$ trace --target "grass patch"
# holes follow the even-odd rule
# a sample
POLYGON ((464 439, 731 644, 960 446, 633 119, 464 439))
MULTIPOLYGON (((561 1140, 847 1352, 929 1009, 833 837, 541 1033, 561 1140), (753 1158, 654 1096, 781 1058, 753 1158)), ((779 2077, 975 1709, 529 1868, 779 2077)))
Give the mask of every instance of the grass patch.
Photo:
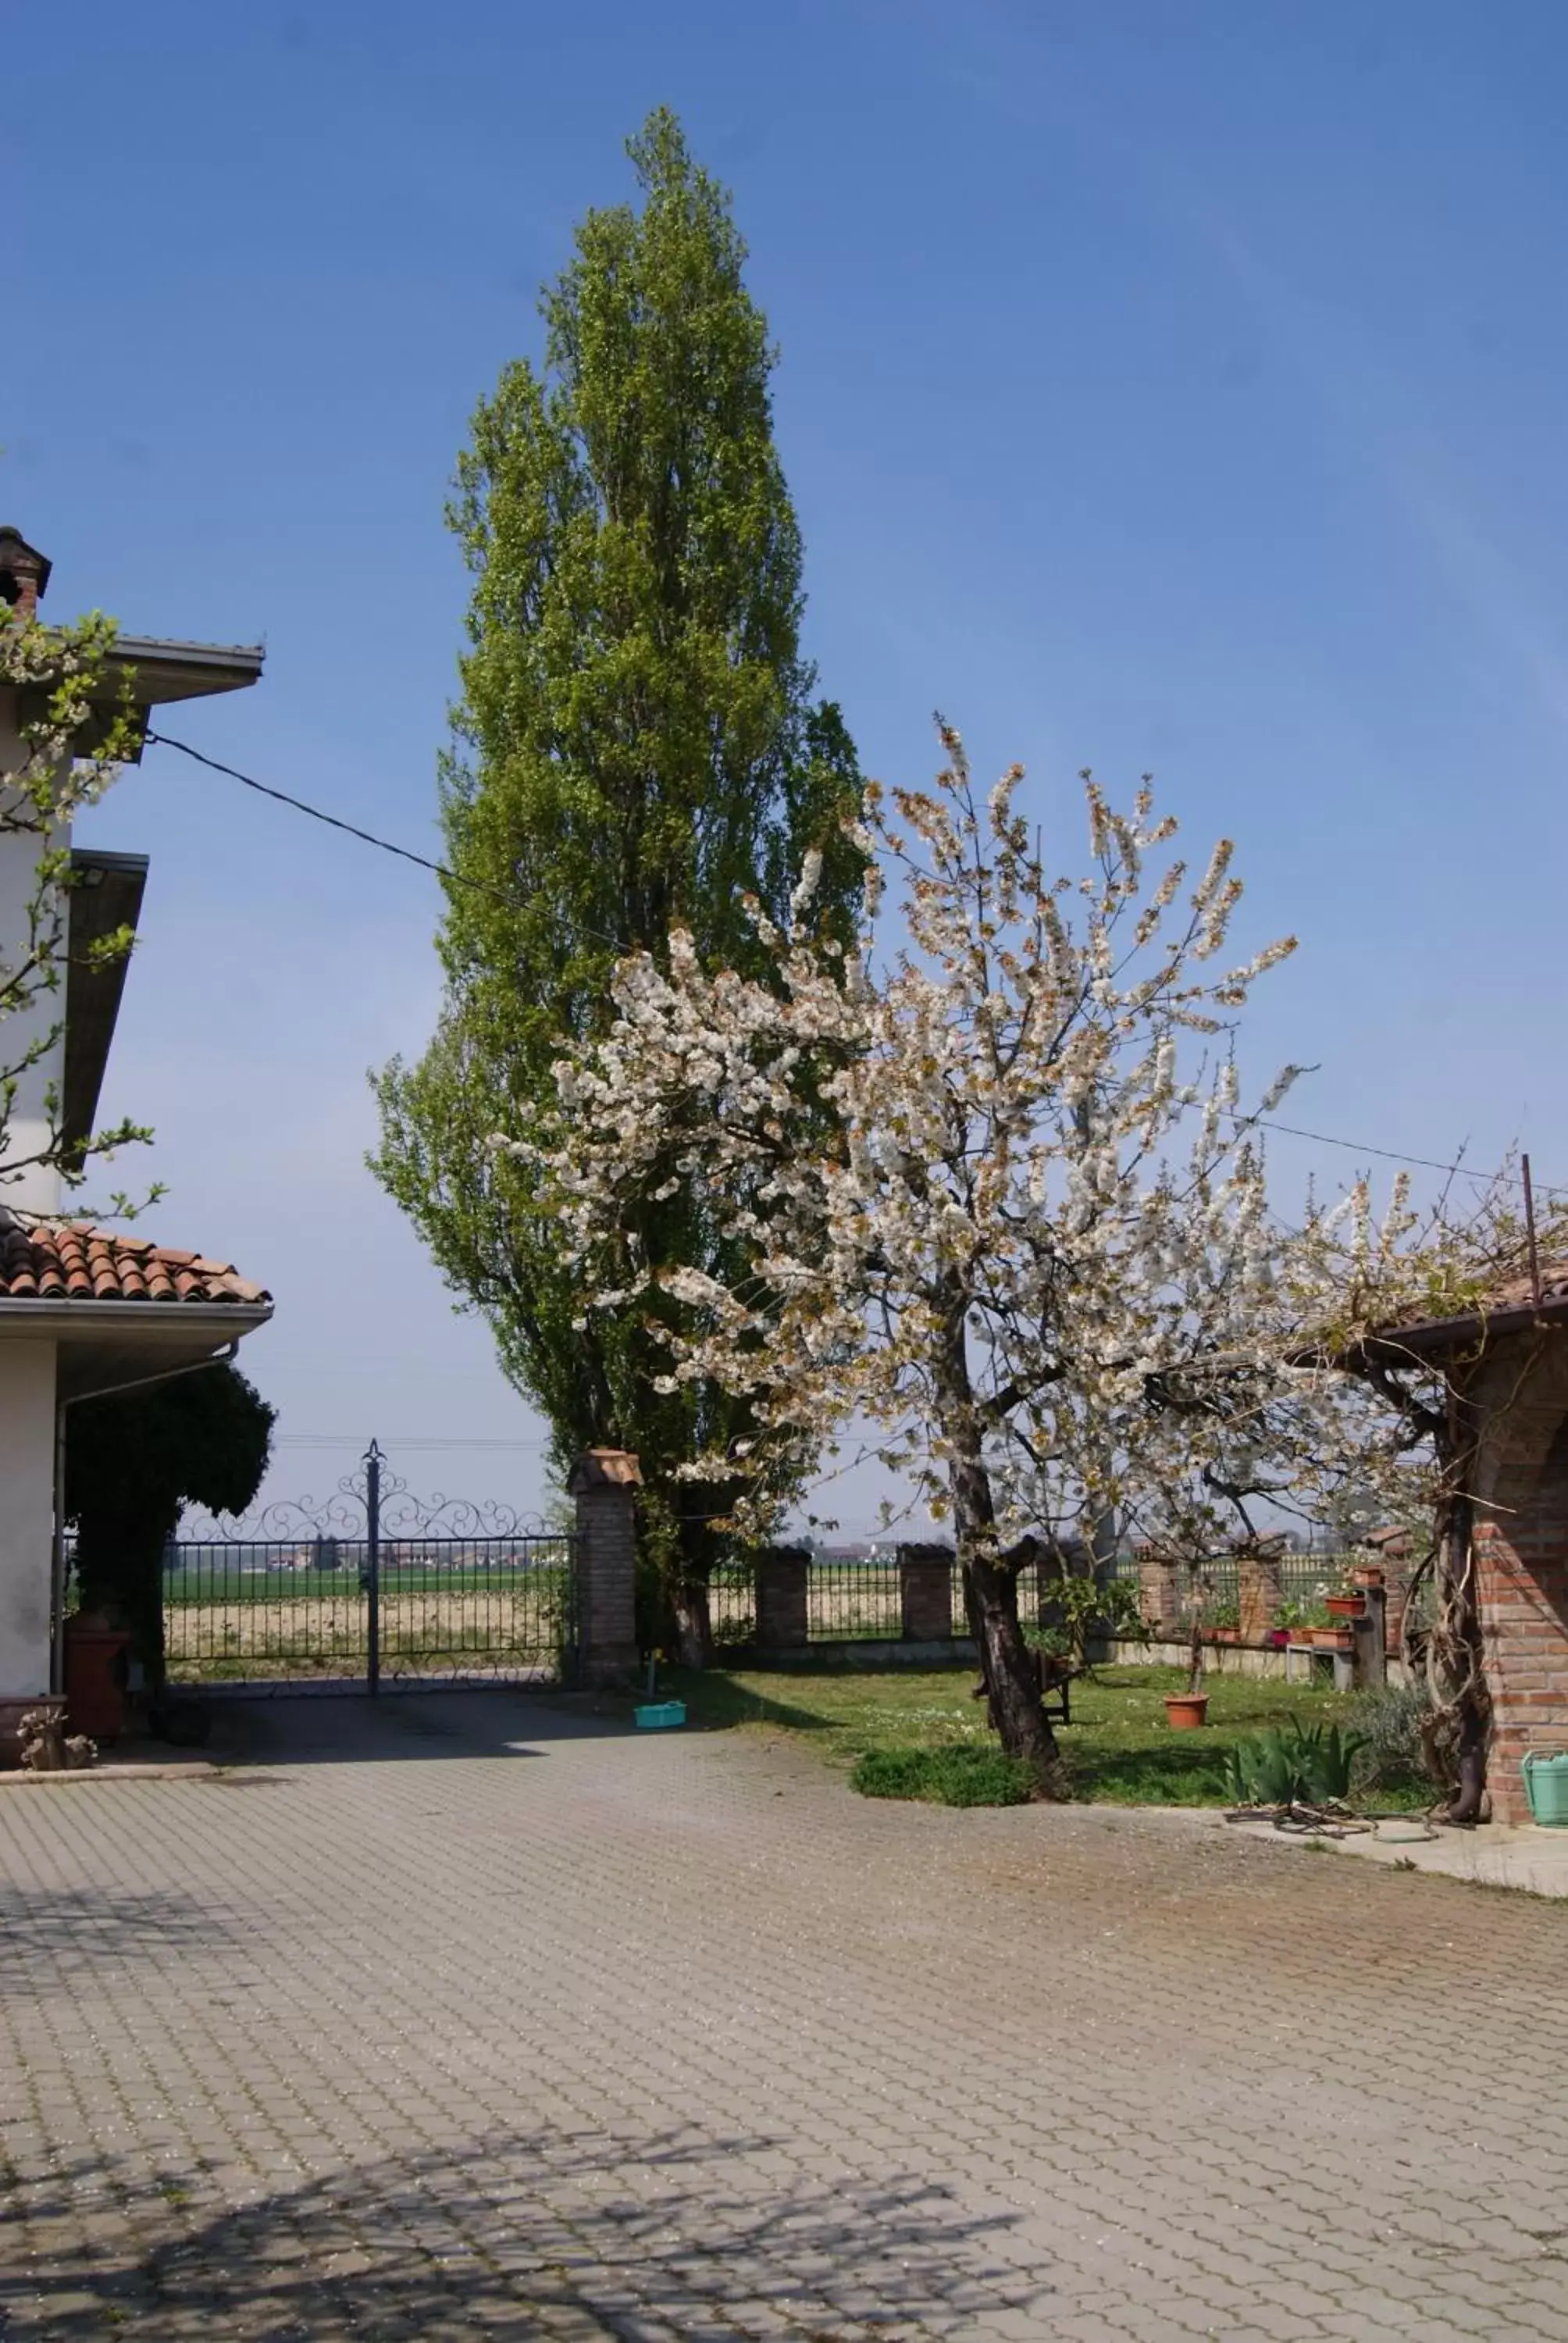
MULTIPOLYGON (((1209 1722, 1201 1731, 1173 1733, 1165 1719, 1164 1694, 1185 1688, 1183 1670, 1134 1665, 1103 1670, 1072 1686, 1072 1725, 1058 1734, 1073 1794, 1081 1799, 1127 1805, 1225 1805, 1225 1760, 1237 1743, 1299 1715, 1307 1721, 1353 1723, 1353 1698, 1315 1686, 1214 1674, 1208 1678, 1209 1722)), ((908 1755, 950 1749, 1000 1756, 981 1702, 971 1698, 975 1670, 864 1672, 822 1668, 779 1671, 661 1671, 660 1694, 683 1698, 694 1727, 797 1732, 828 1762, 849 1770, 869 1754, 908 1755)), ((1431 1785, 1416 1779, 1380 1785, 1372 1801, 1381 1811, 1425 1806, 1432 1798, 1431 1785)), ((875 1795, 934 1795, 883 1790, 875 1795)))
POLYGON ((930 1747, 906 1747, 867 1751, 855 1761, 850 1773, 851 1786, 866 1796, 920 1801, 954 1806, 1006 1805, 1028 1803, 1032 1788, 1030 1767, 992 1747, 952 1744, 930 1747))

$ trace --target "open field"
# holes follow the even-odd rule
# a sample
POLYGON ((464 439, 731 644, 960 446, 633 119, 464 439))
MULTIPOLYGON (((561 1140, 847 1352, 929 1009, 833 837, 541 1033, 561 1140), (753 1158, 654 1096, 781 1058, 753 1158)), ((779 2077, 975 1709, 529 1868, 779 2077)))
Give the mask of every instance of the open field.
MULTIPOLYGON (((317 1574, 331 1591, 308 1591, 275 1576, 236 1593, 233 1584, 204 1602, 176 1600, 165 1607, 166 1644, 170 1678, 184 1682, 354 1674, 364 1670, 368 1648, 368 1609, 366 1594, 342 1574, 317 1574)), ((380 1593, 381 1669, 392 1674, 407 1661, 423 1674, 467 1666, 513 1670, 556 1665, 568 1632, 567 1574, 540 1572, 500 1585, 454 1586, 447 1578, 409 1590, 400 1577, 380 1593)))

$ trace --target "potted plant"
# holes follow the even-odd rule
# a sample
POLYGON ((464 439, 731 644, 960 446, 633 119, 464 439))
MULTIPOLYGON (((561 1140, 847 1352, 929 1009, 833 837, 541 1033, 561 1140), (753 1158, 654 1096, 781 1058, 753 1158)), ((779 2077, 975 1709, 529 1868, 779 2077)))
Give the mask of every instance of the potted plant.
POLYGON ((1210 1639, 1216 1644, 1238 1644, 1241 1641, 1241 1614, 1239 1598, 1228 1597, 1214 1603, 1210 1611, 1210 1639))
POLYGON ((1350 1620, 1364 1616, 1366 1612, 1366 1595, 1364 1591, 1357 1588, 1349 1574, 1342 1577, 1337 1586, 1324 1589, 1324 1606, 1330 1619, 1334 1621, 1350 1620))
POLYGON ((1298 1644, 1309 1642, 1311 1629, 1310 1606, 1298 1599, 1287 1598, 1279 1607, 1275 1634, 1279 1635, 1282 1645, 1298 1644))
POLYGON ((1164 1703, 1170 1727, 1180 1730, 1199 1729, 1206 1725, 1208 1696, 1204 1684, 1204 1628, 1205 1599, 1212 1594, 1212 1582, 1193 1572, 1190 1618, 1189 1681, 1185 1693, 1166 1694, 1164 1703))

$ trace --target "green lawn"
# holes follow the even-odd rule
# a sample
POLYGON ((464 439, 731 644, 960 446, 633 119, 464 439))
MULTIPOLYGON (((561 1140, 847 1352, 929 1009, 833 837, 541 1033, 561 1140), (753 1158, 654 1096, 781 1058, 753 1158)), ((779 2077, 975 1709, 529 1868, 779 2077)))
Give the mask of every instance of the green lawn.
MULTIPOLYGON (((1184 1671, 1145 1665, 1103 1669, 1072 1686, 1072 1724, 1059 1735, 1076 1795, 1086 1800, 1125 1804, 1224 1805, 1224 1756, 1237 1742, 1297 1715, 1327 1722, 1346 1718, 1350 1697, 1277 1681, 1210 1675, 1209 1724, 1200 1732, 1173 1732, 1167 1723, 1161 1696, 1184 1688, 1184 1671)), ((701 1674, 671 1669, 660 1674, 660 1694, 686 1700, 690 1724, 709 1729, 781 1730, 795 1734, 829 1764, 847 1769, 865 1752, 960 1745, 995 1747, 980 1703, 970 1698, 974 1670, 862 1673, 847 1671, 730 1672, 717 1669, 701 1674)), ((1428 1785, 1413 1783, 1379 1788, 1369 1803, 1384 1809, 1426 1805, 1432 1794, 1428 1785)))

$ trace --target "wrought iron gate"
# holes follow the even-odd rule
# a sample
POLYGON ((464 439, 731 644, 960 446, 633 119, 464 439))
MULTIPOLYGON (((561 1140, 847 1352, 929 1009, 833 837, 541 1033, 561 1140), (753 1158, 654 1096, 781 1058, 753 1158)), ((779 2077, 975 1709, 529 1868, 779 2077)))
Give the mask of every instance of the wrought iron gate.
POLYGON ((383 1684, 564 1681, 571 1674, 577 1619, 577 1541, 489 1503, 413 1497, 373 1442, 357 1473, 346 1477, 329 1500, 270 1504, 254 1516, 214 1525, 211 1536, 183 1531, 167 1548, 163 1588, 167 1671, 172 1681, 286 1689, 305 1684, 377 1691, 383 1684))

